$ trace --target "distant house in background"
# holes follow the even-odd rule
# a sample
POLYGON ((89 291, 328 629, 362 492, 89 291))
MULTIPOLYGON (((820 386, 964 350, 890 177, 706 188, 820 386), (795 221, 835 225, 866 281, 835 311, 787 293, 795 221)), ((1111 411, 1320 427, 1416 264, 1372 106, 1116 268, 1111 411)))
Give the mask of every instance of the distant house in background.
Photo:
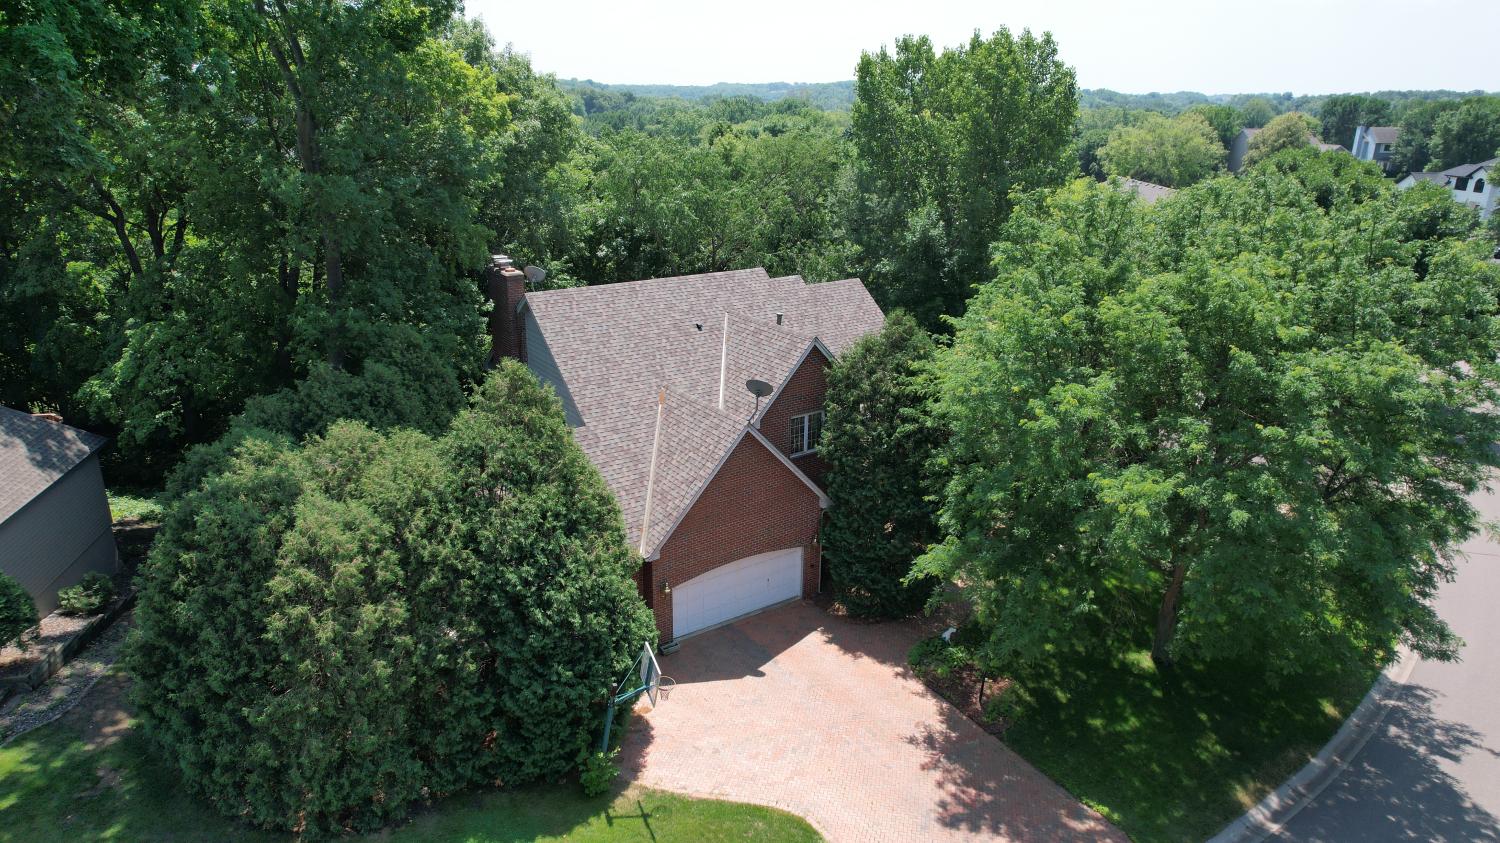
POLYGON ((1154 204, 1161 199, 1171 196, 1178 191, 1173 188, 1131 178, 1121 178, 1117 180, 1117 187, 1123 191, 1132 193, 1148 204, 1154 204))
POLYGON ((1492 158, 1487 161, 1456 166, 1440 172, 1410 172, 1397 182, 1397 188, 1406 189, 1419 182, 1432 182, 1449 188, 1453 200, 1479 209, 1481 219, 1488 219, 1495 211, 1500 202, 1497 198, 1498 191, 1492 181, 1497 169, 1500 158, 1492 158))
POLYGON ((71 427, 50 416, 34 415, 0 406, 0 570, 16 579, 31 595, 41 616, 56 609, 58 590, 76 584, 85 574, 96 571, 113 574, 119 567, 111 525, 111 517, 97 454, 107 438, 71 427))
MULTIPOLYGON (((1244 128, 1231 144, 1227 165, 1230 172, 1238 172, 1243 166, 1245 158, 1249 150, 1250 141, 1263 129, 1260 128, 1244 128)), ((1307 137, 1308 144, 1317 148, 1321 151, 1348 151, 1342 145, 1322 142, 1310 132, 1307 137)))
POLYGON ((1389 173, 1392 167, 1393 148, 1399 136, 1399 127, 1387 126, 1366 126, 1362 125, 1357 128, 1350 150, 1358 160, 1376 162, 1389 173))

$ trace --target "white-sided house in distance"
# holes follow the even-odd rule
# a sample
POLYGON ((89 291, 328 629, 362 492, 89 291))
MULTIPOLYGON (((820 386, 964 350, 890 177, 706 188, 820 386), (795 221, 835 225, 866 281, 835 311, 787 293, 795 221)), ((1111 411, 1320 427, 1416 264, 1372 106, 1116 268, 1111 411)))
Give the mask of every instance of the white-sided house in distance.
POLYGON ((1454 200, 1478 209, 1481 219, 1488 219, 1495 211, 1500 202, 1497 198, 1497 187, 1492 183, 1500 162, 1500 158, 1493 158, 1487 161, 1456 166, 1440 172, 1410 172, 1396 183, 1399 188, 1406 189, 1419 182, 1426 181, 1442 185, 1448 188, 1454 200))
POLYGON ((107 437, 74 428, 48 417, 31 414, 0 406, 0 570, 18 580, 32 597, 41 616, 56 609, 58 590, 76 584, 85 574, 96 571, 112 574, 119 568, 109 506, 97 455, 107 437))

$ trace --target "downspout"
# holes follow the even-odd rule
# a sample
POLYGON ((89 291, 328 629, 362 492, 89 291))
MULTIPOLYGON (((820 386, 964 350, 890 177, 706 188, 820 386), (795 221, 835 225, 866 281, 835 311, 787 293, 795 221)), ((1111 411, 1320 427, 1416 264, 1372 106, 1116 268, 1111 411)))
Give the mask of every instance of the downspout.
POLYGON ((664 390, 660 390, 658 398, 658 409, 651 456, 648 472, 648 482, 642 520, 639 552, 642 557, 646 556, 650 518, 653 500, 654 480, 659 450, 661 428, 664 405, 664 390))

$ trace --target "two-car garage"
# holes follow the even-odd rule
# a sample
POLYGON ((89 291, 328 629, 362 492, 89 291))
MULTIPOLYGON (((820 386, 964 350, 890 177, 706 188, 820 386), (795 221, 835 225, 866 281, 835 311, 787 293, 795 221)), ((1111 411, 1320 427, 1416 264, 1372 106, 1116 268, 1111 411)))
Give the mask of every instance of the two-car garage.
POLYGON ((751 556, 720 566, 672 589, 672 624, 675 639, 802 596, 802 548, 795 547, 751 556))

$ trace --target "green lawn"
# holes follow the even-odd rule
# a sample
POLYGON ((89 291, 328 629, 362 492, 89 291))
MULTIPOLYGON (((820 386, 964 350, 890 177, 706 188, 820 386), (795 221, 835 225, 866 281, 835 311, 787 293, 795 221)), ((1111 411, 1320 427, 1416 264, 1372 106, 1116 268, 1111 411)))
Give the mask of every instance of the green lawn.
POLYGON ((1321 675, 1284 678, 1276 687, 1254 673, 1221 667, 1214 671, 1177 670, 1171 679, 1158 674, 1144 650, 1116 660, 1079 660, 1051 675, 1023 681, 1028 698, 1005 739, 1010 746, 1083 801, 1101 812, 1136 841, 1202 841, 1263 797, 1314 756, 1368 690, 1376 672, 1353 668, 1321 675))
POLYGON ((161 508, 155 497, 129 493, 118 490, 109 490, 107 494, 113 522, 128 518, 135 518, 147 523, 160 520, 162 513, 161 508))
MULTIPOLYGON (((0 842, 41 843, 84 840, 231 843, 238 841, 288 841, 289 835, 248 830, 227 820, 182 793, 175 771, 148 753, 143 738, 128 728, 114 740, 75 724, 71 714, 0 749, 0 842)), ((799 817, 771 809, 633 788, 615 796, 584 798, 575 784, 505 792, 478 793, 443 801, 403 826, 365 839, 396 843, 488 843, 492 841, 817 841, 821 837, 799 817)))

